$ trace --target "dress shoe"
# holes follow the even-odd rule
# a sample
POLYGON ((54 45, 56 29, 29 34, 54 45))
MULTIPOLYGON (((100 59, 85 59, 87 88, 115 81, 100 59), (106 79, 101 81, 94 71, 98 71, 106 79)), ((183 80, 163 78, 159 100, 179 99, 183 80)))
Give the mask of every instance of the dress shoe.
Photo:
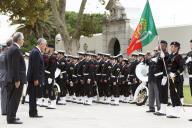
POLYGON ((13 118, 17 121, 21 119, 17 117, 13 118))
POLYGON ((165 116, 166 114, 158 112, 155 112, 154 115, 161 116, 165 116))
POLYGON ((192 119, 187 120, 190 121, 192 121, 192 119))
POLYGON ((30 115, 31 118, 42 118, 44 116, 36 115, 30 115))
POLYGON ((179 117, 171 115, 167 116, 167 118, 179 118, 179 117))
POLYGON ((6 123, 11 124, 23 124, 23 122, 15 120, 10 122, 9 121, 6 123))
POLYGON ((156 111, 154 110, 150 110, 146 111, 148 113, 152 113, 156 111))

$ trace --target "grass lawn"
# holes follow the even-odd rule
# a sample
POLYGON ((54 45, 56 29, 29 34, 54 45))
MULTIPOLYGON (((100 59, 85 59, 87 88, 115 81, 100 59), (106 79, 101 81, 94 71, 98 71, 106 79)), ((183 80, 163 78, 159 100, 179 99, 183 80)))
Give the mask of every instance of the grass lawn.
POLYGON ((187 104, 192 104, 192 98, 190 90, 190 87, 188 86, 184 86, 183 90, 184 88, 183 92, 184 90, 184 103, 187 104))

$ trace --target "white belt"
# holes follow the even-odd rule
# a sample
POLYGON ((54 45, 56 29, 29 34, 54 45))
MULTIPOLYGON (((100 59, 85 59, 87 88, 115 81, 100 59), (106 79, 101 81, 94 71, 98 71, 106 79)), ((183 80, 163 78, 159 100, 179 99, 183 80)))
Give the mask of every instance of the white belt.
POLYGON ((124 77, 124 75, 120 75, 120 77, 124 77))
POLYGON ((73 77, 78 77, 75 75, 73 75, 73 77))
POLYGON ((189 75, 189 78, 192 78, 192 75, 189 75))
POLYGON ((106 76, 106 74, 102 74, 102 76, 106 76))
POLYGON ((153 75, 157 76, 163 75, 163 72, 160 72, 153 75))
POLYGON ((88 73, 84 73, 83 75, 90 75, 88 73))
POLYGON ((66 73, 66 71, 62 71, 64 72, 60 72, 62 73, 66 73))
POLYGON ((95 74, 98 75, 102 75, 100 74, 95 74))
POLYGON ((110 77, 115 78, 117 76, 112 76, 110 77))
POLYGON ((50 74, 51 74, 49 71, 45 70, 45 73, 50 74))
POLYGON ((183 75, 183 71, 182 73, 179 74, 182 75, 183 75))
POLYGON ((76 75, 79 77, 81 77, 81 75, 76 75))

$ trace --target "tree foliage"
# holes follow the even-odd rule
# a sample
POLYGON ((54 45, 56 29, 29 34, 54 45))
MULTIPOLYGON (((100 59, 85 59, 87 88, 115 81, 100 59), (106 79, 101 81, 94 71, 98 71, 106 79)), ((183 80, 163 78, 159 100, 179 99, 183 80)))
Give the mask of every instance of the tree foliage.
MULTIPOLYGON (((103 17, 103 15, 99 14, 83 14, 84 8, 87 0, 83 0, 81 6, 80 10, 82 10, 78 13, 74 12, 65 12, 65 8, 66 0, 0 0, 0 13, 5 14, 10 16, 10 21, 12 21, 12 24, 20 24, 20 25, 17 31, 20 31, 24 33, 26 41, 25 50, 29 50, 30 49, 34 46, 36 41, 39 37, 43 37, 47 39, 49 43, 54 44, 55 35, 58 33, 66 32, 63 36, 66 40, 68 37, 68 43, 71 37, 77 40, 78 41, 79 40, 81 35, 87 36, 91 36, 95 33, 101 33, 102 31, 102 24, 101 24, 103 17), (51 4, 51 1, 56 4, 56 10, 58 11, 61 22, 62 23, 58 23, 58 20, 56 19, 56 15, 53 10, 53 8, 51 4)), ((69 44, 64 44, 67 45, 71 45, 69 44)))

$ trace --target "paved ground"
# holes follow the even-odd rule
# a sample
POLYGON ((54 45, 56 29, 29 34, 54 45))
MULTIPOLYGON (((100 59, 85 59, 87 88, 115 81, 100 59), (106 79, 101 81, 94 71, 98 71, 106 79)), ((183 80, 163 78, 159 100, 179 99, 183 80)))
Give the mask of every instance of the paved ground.
POLYGON ((137 128, 172 128, 170 127, 179 128, 188 128, 192 126, 192 122, 188 122, 188 118, 192 117, 192 108, 185 107, 185 112, 181 113, 182 117, 179 119, 168 119, 165 117, 158 117, 151 114, 146 113, 147 107, 143 106, 139 107, 132 104, 122 104, 119 106, 114 106, 98 104, 93 104, 93 106, 86 106, 70 103, 65 106, 60 106, 55 110, 48 110, 44 108, 38 108, 39 114, 45 117, 41 119, 32 119, 28 117, 28 104, 20 105, 17 117, 20 117, 24 124, 20 125, 7 125, 5 117, 0 116, 0 128, 132 128, 130 127, 137 128))

